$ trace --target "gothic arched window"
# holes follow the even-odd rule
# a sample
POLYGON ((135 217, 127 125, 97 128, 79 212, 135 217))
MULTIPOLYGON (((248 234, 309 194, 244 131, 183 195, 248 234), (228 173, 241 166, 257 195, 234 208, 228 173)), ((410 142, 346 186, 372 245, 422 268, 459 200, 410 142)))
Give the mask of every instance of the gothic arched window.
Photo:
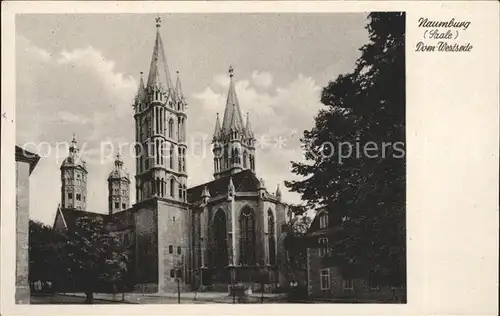
POLYGON ((181 172, 182 170, 182 148, 180 147, 178 147, 178 171, 181 172))
POLYGON ((275 224, 273 212, 270 208, 268 211, 268 238, 269 252, 269 256, 270 264, 272 265, 276 264, 276 253, 275 232, 275 224))
POLYGON ((172 138, 173 136, 173 129, 174 123, 172 118, 170 118, 168 124, 168 134, 169 138, 172 138))
POLYGON ((229 153, 228 155, 229 150, 230 149, 226 148, 222 150, 224 150, 224 163, 226 169, 228 166, 229 153))
POLYGON ((242 211, 240 215, 240 233, 241 231, 240 240, 240 263, 249 265, 255 264, 255 221, 253 211, 249 207, 245 207, 242 211))
POLYGON ((247 168, 247 152, 246 149, 243 153, 243 168, 247 168))
POLYGON ((328 226, 328 213, 324 211, 319 215, 320 227, 320 229, 327 228, 328 226))
POLYGON ((228 258, 227 235, 227 222, 225 212, 220 209, 216 212, 213 222, 214 240, 215 252, 213 258, 215 259, 212 263, 214 267, 222 268, 228 265, 228 258))
POLYGON ((174 147, 172 143, 170 147, 169 160, 170 160, 169 163, 170 169, 173 169, 174 149, 174 147))
POLYGON ((171 178, 170 181, 170 194, 173 198, 174 197, 175 187, 175 182, 174 178, 171 178))
POLYGON ((236 148, 234 150, 234 162, 235 164, 239 164, 240 163, 239 150, 240 149, 236 148))

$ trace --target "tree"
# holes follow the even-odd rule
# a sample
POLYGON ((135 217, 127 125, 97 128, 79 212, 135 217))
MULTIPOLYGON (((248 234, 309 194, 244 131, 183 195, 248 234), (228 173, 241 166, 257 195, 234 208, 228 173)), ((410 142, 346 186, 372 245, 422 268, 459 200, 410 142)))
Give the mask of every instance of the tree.
POLYGON ((301 236, 305 234, 309 228, 311 223, 311 218, 306 212, 306 207, 299 205, 290 205, 289 210, 289 220, 286 224, 286 229, 291 235, 296 237, 301 236))
POLYGON ((315 127, 305 132, 301 140, 305 153, 306 163, 292 162, 292 171, 305 179, 284 183, 292 191, 300 193, 309 207, 326 207, 329 211, 330 225, 337 225, 342 228, 335 234, 333 249, 344 266, 344 271, 368 271, 376 276, 379 284, 404 285, 406 281, 406 271, 405 192, 406 188, 404 146, 405 138, 405 57, 404 53, 405 21, 404 13, 370 13, 367 28, 369 35, 369 43, 360 48, 361 54, 352 73, 341 75, 322 90, 321 102, 326 106, 315 117, 315 127))
POLYGON ((286 262, 285 266, 289 277, 294 280, 302 279, 302 275, 306 268, 307 249, 301 236, 304 236, 308 230, 311 224, 311 218, 307 213, 307 208, 303 205, 289 205, 288 214, 289 219, 285 225, 284 230, 284 244, 283 244, 286 255, 280 257, 282 261, 286 262))
POLYGON ((50 227, 40 222, 29 220, 29 282, 42 281, 46 281, 57 282, 60 278, 60 271, 64 264, 64 259, 60 250, 65 246, 65 239, 63 235, 58 234, 50 227))
POLYGON ((124 252, 117 236, 110 233, 107 228, 103 219, 98 217, 80 217, 76 222, 75 228, 68 231, 68 241, 66 249, 66 255, 68 259, 69 271, 75 281, 83 286, 86 296, 86 303, 92 303, 93 299, 93 293, 100 281, 115 282, 122 279, 127 267, 126 262, 128 258, 124 252))

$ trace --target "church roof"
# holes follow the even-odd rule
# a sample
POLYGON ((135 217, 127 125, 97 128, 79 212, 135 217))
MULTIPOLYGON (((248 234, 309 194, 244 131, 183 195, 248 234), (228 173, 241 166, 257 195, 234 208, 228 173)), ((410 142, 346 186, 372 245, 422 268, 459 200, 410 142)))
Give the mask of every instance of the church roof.
POLYGON ((214 197, 220 195, 226 194, 228 191, 228 187, 231 179, 232 181, 236 192, 247 192, 256 191, 258 187, 259 181, 258 179, 252 171, 253 170, 245 170, 238 173, 228 176, 216 179, 211 181, 188 189, 187 192, 187 196, 188 202, 192 203, 201 200, 203 189, 205 186, 209 189, 210 196, 214 197))
POLYGON ((30 167, 29 172, 31 174, 41 157, 36 154, 30 152, 16 145, 15 148, 15 161, 19 161, 29 163, 30 167))
POLYGON ((160 33, 160 20, 157 20, 157 29, 155 43, 153 51, 149 73, 147 82, 146 89, 157 88, 165 92, 174 90, 173 85, 171 79, 166 57, 164 50, 163 44, 160 33))
POLYGON ((107 214, 96 213, 85 211, 78 210, 74 209, 58 209, 58 211, 63 218, 63 220, 67 227, 65 228, 70 229, 71 229, 75 227, 78 219, 81 218, 85 217, 92 218, 100 218, 104 220, 106 220, 108 216, 107 214))
POLYGON ((225 110, 223 118, 222 127, 222 132, 225 133, 229 132, 230 130, 239 131, 243 131, 244 127, 241 111, 235 89, 233 79, 233 69, 234 68, 230 67, 229 72, 230 77, 230 81, 225 110))
POLYGON ((78 219, 86 217, 89 218, 99 218, 103 219, 106 224, 112 224, 112 231, 123 230, 134 226, 134 218, 133 213, 135 209, 134 208, 130 208, 126 210, 115 213, 110 216, 109 214, 97 213, 72 209, 65 209, 59 208, 57 216, 62 216, 67 229, 73 229, 76 225, 78 219))

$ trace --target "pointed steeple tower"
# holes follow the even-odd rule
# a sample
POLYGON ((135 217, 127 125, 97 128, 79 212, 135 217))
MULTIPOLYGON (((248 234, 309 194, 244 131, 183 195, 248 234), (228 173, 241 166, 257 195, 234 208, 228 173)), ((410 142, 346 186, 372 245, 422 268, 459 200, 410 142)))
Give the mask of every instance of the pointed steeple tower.
POLYGON ((229 71, 230 83, 228 92, 226 105, 224 114, 222 126, 222 131, 227 134, 230 131, 243 131, 243 122, 238 100, 234 85, 233 79, 234 73, 234 69, 230 65, 229 71))
MULTIPOLYGON (((173 86, 160 33, 160 18, 156 18, 156 34, 150 66, 146 84, 141 80, 139 84, 138 95, 144 95, 144 102, 135 102, 135 115, 134 113, 136 142, 148 147, 148 150, 139 150, 140 154, 136 155, 135 187, 137 203, 158 198, 171 201, 185 202, 186 198, 187 176, 186 160, 187 146, 186 138, 187 125, 186 100, 178 97, 182 92, 181 82, 178 77, 176 87, 173 86)), ((112 210, 116 209, 113 201, 112 210)))
POLYGON ((219 113, 217 113, 216 121, 215 126, 213 137, 214 141, 218 140, 220 136, 221 132, 221 126, 220 122, 219 113))
POLYGON ((154 46, 146 88, 148 90, 155 88, 161 91, 165 92, 169 92, 173 91, 173 85, 171 79, 166 57, 164 50, 163 44, 160 33, 161 22, 160 18, 156 18, 156 28, 157 28, 155 44, 154 46))
POLYGON ((179 71, 176 71, 177 76, 176 81, 176 83, 175 90, 178 96, 183 96, 181 80, 180 79, 179 71))
POLYGON ((243 170, 249 169, 255 172, 255 149, 254 145, 255 141, 248 115, 246 125, 243 119, 233 80, 234 71, 230 65, 229 72, 230 81, 222 124, 220 124, 218 115, 216 123, 213 140, 214 145, 213 149, 214 159, 214 177, 218 178, 237 173, 243 170))
POLYGON ((250 120, 249 114, 247 111, 246 120, 245 129, 246 137, 252 139, 254 138, 254 136, 251 125, 250 120))
POLYGON ((146 94, 145 89, 143 77, 143 73, 141 70, 140 75, 140 80, 138 88, 138 91, 136 97, 138 101, 143 102, 144 102, 146 98, 146 94))

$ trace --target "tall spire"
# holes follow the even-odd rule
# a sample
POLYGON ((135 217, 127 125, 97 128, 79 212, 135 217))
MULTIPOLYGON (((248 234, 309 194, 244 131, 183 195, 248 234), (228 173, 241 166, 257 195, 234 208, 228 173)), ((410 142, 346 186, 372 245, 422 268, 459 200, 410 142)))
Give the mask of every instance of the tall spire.
POLYGON ((176 84, 175 88, 176 92, 180 95, 182 95, 182 87, 180 79, 179 71, 176 71, 177 76, 176 80, 176 84))
POLYGON ((255 137, 254 136, 251 125, 250 120, 249 114, 247 111, 246 116, 246 120, 245 129, 247 137, 251 138, 255 137))
POLYGON ((230 82, 229 87, 226 105, 223 120, 222 127, 222 131, 225 133, 231 130, 236 131, 243 130, 243 122, 240 108, 236 93, 234 86, 233 78, 234 74, 234 69, 230 65, 229 72, 230 82))
POLYGON ((218 138, 220 136, 221 130, 221 126, 220 122, 219 113, 217 113, 216 123, 215 125, 214 136, 213 134, 214 139, 218 138))
POLYGON ((140 80, 138 89, 137 96, 136 96, 138 100, 143 101, 144 101, 146 96, 144 82, 143 77, 143 73, 141 70, 140 75, 140 80))
POLYGON ((155 44, 154 46, 150 68, 146 89, 157 87, 156 88, 166 91, 167 90, 173 90, 173 87, 168 66, 160 33, 161 22, 161 18, 157 17, 156 20, 156 28, 157 28, 155 44))

